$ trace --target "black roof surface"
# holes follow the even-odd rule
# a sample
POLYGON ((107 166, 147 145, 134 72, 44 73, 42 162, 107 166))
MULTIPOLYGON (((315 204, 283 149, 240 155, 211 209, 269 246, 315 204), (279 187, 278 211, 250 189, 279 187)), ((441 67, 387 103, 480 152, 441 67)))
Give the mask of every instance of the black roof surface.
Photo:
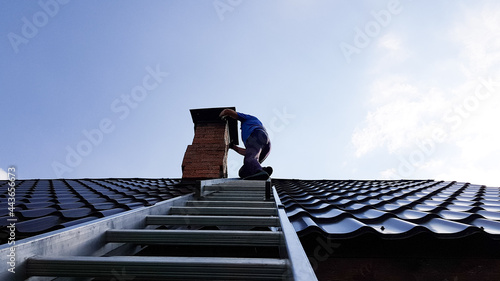
POLYGON ((273 183, 292 223, 299 236, 315 233, 335 239, 350 238, 365 234, 373 234, 382 238, 399 239, 425 233, 438 238, 460 238, 475 234, 482 233, 494 239, 500 239, 500 188, 464 183, 427 180, 299 180, 273 179, 273 183))
MULTIPOLYGON (((500 239, 500 188, 464 183, 427 180, 316 180, 272 179, 291 222, 300 237, 313 233, 333 238, 352 238, 364 234, 373 234, 382 238, 399 239, 425 233, 437 238, 460 238, 479 233, 484 234, 494 239, 500 239)), ((16 240, 59 229, 141 207, 153 205, 158 202, 193 192, 197 182, 178 179, 95 179, 17 180, 15 198, 16 240)), ((5 226, 9 225, 8 181, 0 181, 0 224, 2 228, 0 235, 0 244, 6 243, 9 233, 5 226)))
MULTIPOLYGON (((16 180, 15 199, 14 209, 16 232, 16 240, 75 225, 141 207, 153 205, 158 202, 193 192, 194 188, 194 182, 189 182, 173 179, 64 179, 50 180, 42 179, 40 180, 16 180)), ((0 195, 0 225, 3 229, 0 233, 0 244, 6 243, 9 233, 6 227, 13 221, 9 209, 8 181, 0 181, 0 190, 4 191, 0 195)))

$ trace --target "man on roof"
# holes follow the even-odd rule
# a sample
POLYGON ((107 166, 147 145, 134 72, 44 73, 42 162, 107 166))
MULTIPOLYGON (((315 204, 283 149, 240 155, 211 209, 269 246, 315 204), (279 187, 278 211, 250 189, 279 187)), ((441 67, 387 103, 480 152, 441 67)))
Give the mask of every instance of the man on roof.
POLYGON ((267 180, 273 171, 272 167, 262 167, 261 163, 266 159, 270 152, 271 144, 269 137, 263 125, 259 119, 251 115, 245 114, 229 109, 224 109, 220 114, 221 119, 222 118, 230 117, 241 122, 241 135, 245 148, 239 147, 231 143, 229 147, 244 157, 244 163, 239 172, 240 177, 247 180, 267 180))

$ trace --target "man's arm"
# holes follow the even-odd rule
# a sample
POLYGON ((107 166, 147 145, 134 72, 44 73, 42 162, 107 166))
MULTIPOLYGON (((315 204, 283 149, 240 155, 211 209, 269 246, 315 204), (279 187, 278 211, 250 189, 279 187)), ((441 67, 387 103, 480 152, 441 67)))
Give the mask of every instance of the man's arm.
POLYGON ((239 154, 243 156, 245 156, 246 150, 245 148, 242 148, 235 145, 231 143, 229 147, 230 148, 237 152, 239 154))
MULTIPOLYGON (((223 118, 226 116, 228 116, 236 120, 240 119, 239 118, 238 113, 235 111, 231 109, 225 109, 220 113, 219 117, 223 118)), ((243 156, 245 156, 246 150, 247 149, 243 148, 237 146, 232 143, 229 146, 229 148, 233 149, 235 151, 239 154, 243 156)))
POLYGON ((221 117, 228 116, 236 120, 238 120, 238 113, 235 111, 231 109, 224 109, 220 114, 219 116, 221 117))

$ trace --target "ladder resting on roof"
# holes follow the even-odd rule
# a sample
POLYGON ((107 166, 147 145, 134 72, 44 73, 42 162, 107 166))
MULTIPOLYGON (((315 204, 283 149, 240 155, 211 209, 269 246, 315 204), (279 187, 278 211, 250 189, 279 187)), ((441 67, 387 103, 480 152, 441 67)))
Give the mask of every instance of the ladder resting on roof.
MULTIPOLYGON (((72 230, 72 234, 59 233, 61 239, 74 239, 93 240, 87 243, 83 242, 68 245, 58 253, 32 250, 35 255, 29 257, 25 265, 26 274, 34 279, 48 277, 67 277, 94 278, 89 280, 300 280, 308 281, 317 280, 305 253, 274 188, 270 197, 270 181, 251 181, 218 179, 202 181, 196 196, 191 195, 175 199, 161 209, 157 205, 136 211, 132 211, 80 227, 72 230)), ((52 237, 52 243, 57 243, 57 238, 52 237)))

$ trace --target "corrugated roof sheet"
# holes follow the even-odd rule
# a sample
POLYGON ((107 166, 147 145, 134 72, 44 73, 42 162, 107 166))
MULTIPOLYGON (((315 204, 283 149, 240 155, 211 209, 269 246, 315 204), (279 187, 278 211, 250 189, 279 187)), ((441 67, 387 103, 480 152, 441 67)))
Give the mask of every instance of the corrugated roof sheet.
MULTIPOLYGON (((350 238, 365 234, 374 234, 383 238, 406 238, 422 233, 428 233, 437 238, 459 238, 478 233, 483 233, 495 239, 500 239, 500 188, 466 183, 425 180, 312 180, 272 179, 291 222, 300 236, 315 233, 334 238, 350 238)), ((16 180, 16 202, 15 207, 17 240, 54 230, 75 225, 140 207, 152 205, 160 201, 194 192, 194 182, 183 182, 179 179, 96 179, 44 180, 16 180)), ((4 190, 0 197, 0 244, 6 243, 9 233, 5 226, 9 224, 7 181, 0 181, 0 190, 4 190)))
MULTIPOLYGON (((175 179, 68 179, 48 180, 43 179, 39 180, 16 180, 15 200, 16 238, 20 239, 100 218, 141 207, 149 206, 161 201, 193 192, 194 188, 193 182, 187 182, 175 179)), ((3 192, 0 196, 0 225, 3 229, 0 233, 0 244, 6 243, 9 233, 5 226, 9 225, 11 218, 9 212, 7 181, 0 181, 0 188, 3 192)))
POLYGON ((298 234, 302 236, 316 232, 332 238, 350 238, 369 233, 385 238, 407 238, 423 232, 438 238, 459 238, 478 233, 484 233, 495 239, 500 239, 500 188, 466 183, 425 180, 300 180, 272 179, 289 218, 298 234))

